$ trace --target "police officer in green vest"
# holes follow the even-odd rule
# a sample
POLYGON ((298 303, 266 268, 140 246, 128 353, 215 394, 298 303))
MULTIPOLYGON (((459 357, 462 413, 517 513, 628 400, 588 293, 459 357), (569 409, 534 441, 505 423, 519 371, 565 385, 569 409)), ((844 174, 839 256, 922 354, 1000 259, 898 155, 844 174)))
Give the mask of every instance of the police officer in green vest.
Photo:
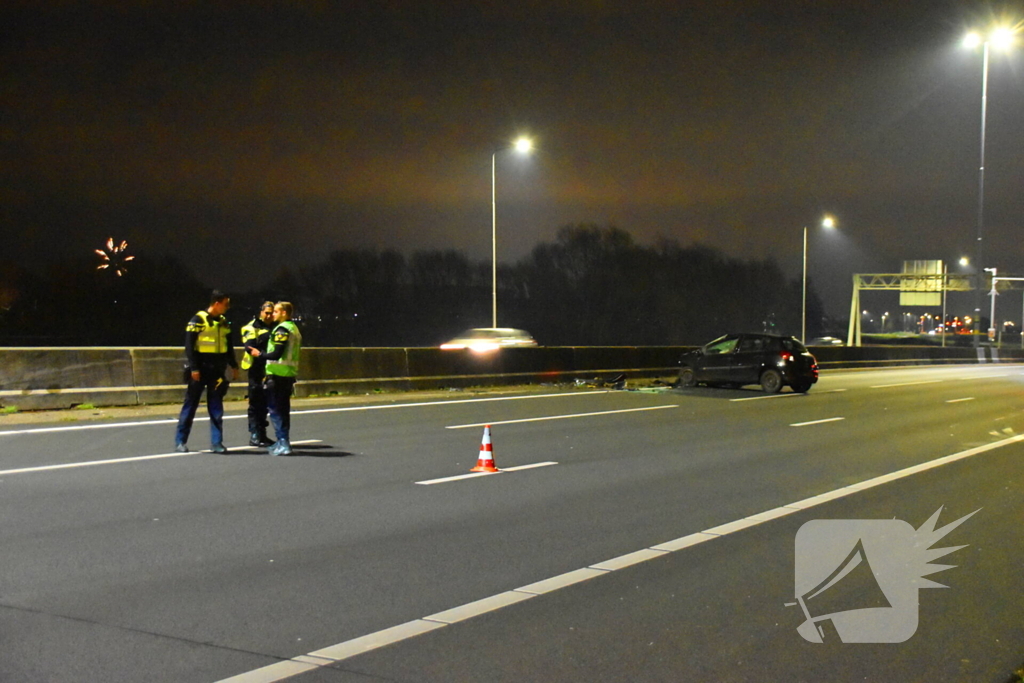
POLYGON ((227 366, 232 368, 232 379, 237 378, 237 363, 230 341, 231 326, 224 315, 230 307, 230 296, 214 289, 209 307, 196 313, 187 324, 185 349, 190 371, 185 400, 178 419, 175 451, 188 453, 187 442, 196 412, 204 390, 207 396, 207 404, 211 425, 211 450, 215 453, 227 453, 223 443, 223 397, 227 391, 229 382, 226 375, 227 366))
POLYGON ((246 350, 241 362, 241 368, 247 371, 248 383, 248 423, 251 446, 270 446, 274 443, 267 437, 268 413, 264 383, 266 371, 266 361, 265 354, 273 325, 273 315, 274 303, 268 301, 263 303, 255 318, 243 326, 241 332, 241 341, 246 350))
POLYGON ((274 427, 277 441, 269 450, 269 454, 277 456, 291 455, 292 451, 290 444, 290 400, 298 371, 302 337, 298 328, 291 320, 293 313, 292 303, 282 301, 274 305, 273 318, 276 325, 270 335, 266 356, 266 388, 270 420, 274 427))

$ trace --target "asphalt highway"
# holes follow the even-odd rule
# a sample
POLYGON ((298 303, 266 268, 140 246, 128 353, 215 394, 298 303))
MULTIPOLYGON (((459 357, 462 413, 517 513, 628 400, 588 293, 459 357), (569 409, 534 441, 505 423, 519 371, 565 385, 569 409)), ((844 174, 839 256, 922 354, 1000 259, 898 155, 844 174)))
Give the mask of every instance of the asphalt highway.
MULTIPOLYGON (((297 410, 292 419, 297 455, 281 459, 244 446, 244 418, 227 420, 228 455, 172 453, 174 423, 156 418, 77 424, 0 425, 0 676, 2 681, 518 681, 1005 681, 1024 661, 1022 609, 1024 366, 980 365, 825 374, 808 395, 713 389, 588 390, 375 403, 297 410), (806 618, 798 597, 817 610, 821 602, 795 590, 795 576, 824 559, 823 536, 800 553, 795 541, 805 523, 817 520, 903 520, 920 533, 903 547, 882 536, 864 541, 870 566, 897 569, 922 556, 922 527, 942 507, 936 528, 975 513, 931 547, 964 547, 932 562, 955 567, 925 577, 949 588, 927 589, 919 567, 906 570, 900 613, 916 625, 904 641, 885 641, 885 619, 876 620, 878 642, 808 642, 796 630, 806 618), (465 477, 478 458, 483 425, 490 424, 499 474, 465 477)), ((209 427, 197 419, 190 446, 204 446, 209 427)), ((844 605, 857 607, 856 588, 844 605)))

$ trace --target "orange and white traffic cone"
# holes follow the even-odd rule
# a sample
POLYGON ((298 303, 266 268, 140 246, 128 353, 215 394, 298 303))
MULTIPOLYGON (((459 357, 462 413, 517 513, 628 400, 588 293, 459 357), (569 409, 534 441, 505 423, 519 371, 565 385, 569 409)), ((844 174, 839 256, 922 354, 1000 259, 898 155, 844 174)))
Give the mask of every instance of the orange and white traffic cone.
POLYGON ((469 471, 474 472, 486 472, 495 473, 499 471, 494 462, 490 431, 490 425, 486 425, 484 429, 478 462, 476 466, 469 471))

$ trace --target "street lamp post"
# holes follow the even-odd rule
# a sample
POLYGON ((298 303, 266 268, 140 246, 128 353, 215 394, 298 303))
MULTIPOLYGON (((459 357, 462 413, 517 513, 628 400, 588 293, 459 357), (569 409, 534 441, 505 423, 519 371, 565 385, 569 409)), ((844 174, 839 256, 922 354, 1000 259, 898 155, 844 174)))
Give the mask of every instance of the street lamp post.
MULTIPOLYGON (((807 257, 808 229, 805 225, 803 229, 803 258, 802 281, 802 309, 801 332, 800 342, 806 343, 806 310, 807 288, 807 257)), ((822 221, 821 226, 830 229, 835 228, 835 219, 830 216, 825 216, 822 221)))
POLYGON ((979 169, 976 256, 975 255, 979 276, 975 293, 975 302, 974 347, 980 344, 980 326, 982 293, 983 241, 984 211, 984 184, 988 77, 990 44, 1006 50, 1012 45, 1014 33, 1011 29, 997 28, 986 38, 976 32, 969 33, 964 40, 964 45, 969 48, 983 47, 983 58, 980 137, 980 164, 979 169))
MULTIPOLYGON (((496 215, 496 157, 499 152, 505 150, 497 150, 492 155, 492 274, 492 328, 497 328, 497 280, 496 215)), ((525 137, 520 137, 515 142, 513 148, 516 152, 523 154, 529 153, 532 149, 532 141, 525 137)))
POLYGON ((994 342, 996 338, 995 305, 997 293, 996 289, 997 283, 997 268, 993 267, 994 268, 986 268, 983 270, 992 274, 990 295, 991 299, 990 310, 990 326, 988 332, 990 341, 994 342))

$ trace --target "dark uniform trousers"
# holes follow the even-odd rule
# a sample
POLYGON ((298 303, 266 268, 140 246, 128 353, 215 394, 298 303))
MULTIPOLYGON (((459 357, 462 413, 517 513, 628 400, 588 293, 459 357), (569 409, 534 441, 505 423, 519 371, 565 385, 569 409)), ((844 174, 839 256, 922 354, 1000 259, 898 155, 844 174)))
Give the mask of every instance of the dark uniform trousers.
POLYGON ((275 434, 278 440, 284 439, 289 441, 290 423, 290 400, 296 378, 272 375, 267 375, 266 381, 267 399, 270 418, 275 430, 275 434))
POLYGON ((248 371, 248 421, 249 433, 265 436, 268 425, 267 414, 268 416, 267 395, 264 384, 265 378, 265 367, 261 363, 261 367, 251 366, 248 371))
POLYGON ((198 354, 200 359, 200 381, 195 381, 190 378, 186 390, 186 397, 179 418, 175 443, 182 444, 187 442, 204 389, 207 395, 207 406, 211 424, 211 444, 219 444, 223 443, 223 398, 228 389, 229 383, 225 376, 226 365, 218 353, 218 362, 212 362, 202 358, 203 354, 198 354))

